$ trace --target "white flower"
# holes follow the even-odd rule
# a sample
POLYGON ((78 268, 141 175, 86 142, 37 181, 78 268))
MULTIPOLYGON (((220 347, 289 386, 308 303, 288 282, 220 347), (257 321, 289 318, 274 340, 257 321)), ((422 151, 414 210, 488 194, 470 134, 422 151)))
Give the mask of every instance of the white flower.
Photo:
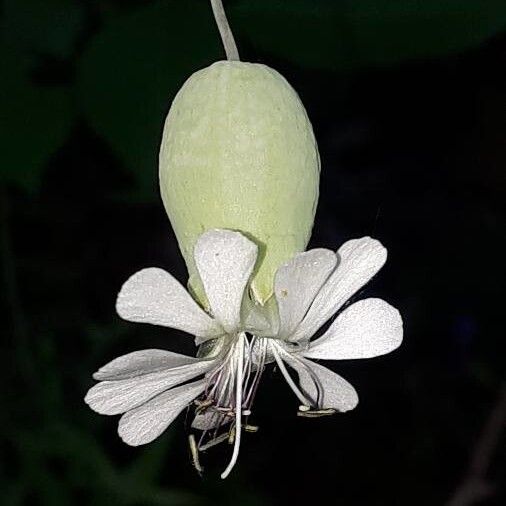
POLYGON ((241 309, 244 292, 257 258, 257 246, 239 233, 226 230, 213 230, 202 234, 194 249, 195 262, 206 292, 211 316, 201 309, 184 288, 169 273, 157 268, 143 269, 129 278, 120 291, 117 301, 117 313, 126 320, 154 324, 183 330, 195 336, 198 343, 212 342, 210 358, 199 359, 167 351, 153 349, 134 352, 117 358, 100 369, 92 376, 100 382, 88 391, 85 400, 93 410, 106 415, 122 414, 118 429, 119 435, 127 444, 135 446, 149 443, 160 435, 186 406, 204 393, 203 407, 211 407, 207 399, 212 399, 212 415, 197 415, 195 425, 204 430, 215 427, 235 418, 235 445, 231 461, 223 475, 227 476, 237 459, 240 441, 243 407, 252 401, 258 380, 252 381, 259 374, 252 374, 253 366, 251 361, 250 344, 243 331, 241 320, 241 309), (203 375, 205 379, 184 383, 203 375))
POLYGON ((278 269, 275 277, 274 291, 278 309, 278 318, 274 318, 268 348, 293 391, 302 403, 300 414, 304 416, 315 416, 351 410, 358 404, 358 397, 354 388, 343 378, 326 368, 308 359, 338 360, 368 358, 389 353, 401 344, 403 332, 401 316, 397 310, 381 299, 373 298, 361 300, 350 305, 340 313, 323 335, 313 341, 310 340, 321 327, 342 308, 347 301, 376 274, 386 261, 387 253, 381 243, 368 237, 347 241, 336 253, 325 249, 316 249, 298 254, 278 269), (298 373, 300 389, 294 382, 286 369, 284 361, 298 373))
POLYGON ((366 299, 353 304, 340 313, 323 336, 313 341, 309 340, 381 267, 386 259, 386 251, 379 242, 369 238, 348 241, 335 253, 329 250, 317 249, 298 254, 277 270, 274 283, 274 298, 264 307, 250 300, 247 288, 257 259, 257 246, 239 233, 226 230, 212 230, 201 235, 194 249, 195 262, 209 303, 208 315, 170 274, 158 268, 144 269, 132 276, 123 286, 118 296, 117 311, 124 319, 180 329, 193 335, 206 352, 204 358, 195 358, 162 350, 146 350, 134 352, 115 359, 93 375, 100 382, 90 389, 85 399, 92 409, 102 414, 122 414, 117 432, 125 442, 135 446, 151 442, 163 432, 184 408, 193 402, 198 406, 192 427, 202 431, 202 436, 195 446, 197 452, 226 439, 234 439, 232 458, 221 477, 229 474, 238 457, 242 429, 255 430, 247 421, 265 364, 275 360, 302 404, 300 415, 314 416, 353 409, 358 401, 356 392, 343 378, 307 358, 345 359, 377 356, 395 349, 402 341, 402 323, 398 311, 379 299, 366 299), (295 369, 299 376, 300 387, 295 384, 285 367, 285 362, 295 369), (219 435, 219 428, 229 424, 231 428, 219 435))

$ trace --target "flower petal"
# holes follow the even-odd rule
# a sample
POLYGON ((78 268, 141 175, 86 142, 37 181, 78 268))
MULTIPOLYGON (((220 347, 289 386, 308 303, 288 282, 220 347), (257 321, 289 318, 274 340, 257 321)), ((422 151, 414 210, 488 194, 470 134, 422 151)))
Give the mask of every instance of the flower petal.
POLYGON ((300 386, 304 394, 312 401, 313 405, 321 409, 333 408, 340 412, 345 412, 354 409, 358 403, 358 395, 354 387, 343 378, 332 371, 300 356, 296 357, 285 351, 282 355, 283 360, 287 362, 298 373, 300 386))
POLYGON ((206 384, 206 380, 201 380, 193 383, 186 384, 170 390, 159 395, 142 405, 124 414, 119 421, 118 434, 124 442, 132 446, 137 446, 149 443, 155 439, 164 431, 189 403, 204 391, 206 384))
POLYGON ((279 336, 282 340, 289 337, 303 318, 316 295, 335 267, 338 259, 333 251, 325 249, 313 249, 296 255, 287 263, 279 267, 276 273, 274 283, 274 291, 278 305, 280 323, 279 336))
POLYGON ((303 353, 305 357, 312 358, 333 360, 367 358, 378 356, 391 352, 401 344, 403 333, 402 318, 396 309, 383 300, 375 298, 370 298, 356 302, 340 313, 325 334, 320 338, 311 343, 309 350, 303 353))
POLYGON ((133 275, 124 283, 117 298, 116 307, 118 314, 124 319, 130 321, 154 324, 178 329, 197 336, 216 337, 223 332, 219 325, 202 310, 180 283, 167 272, 158 268, 146 268, 133 275))
POLYGON ((198 271, 202 281, 211 310, 214 316, 223 326, 226 331, 230 333, 236 331, 240 323, 240 317, 241 303, 246 285, 253 271, 257 255, 257 246, 240 233, 228 230, 211 230, 201 235, 195 246, 194 255, 198 271))
POLYGON ((195 363, 131 378, 123 380, 109 381, 103 381, 97 384, 89 390, 84 401, 95 411, 101 414, 112 415, 123 413, 136 407, 168 389, 205 373, 213 367, 214 361, 202 361, 195 363))
POLYGON ((150 373, 195 363, 200 359, 159 349, 147 349, 126 354, 115 359, 105 365, 93 374, 93 378, 100 381, 107 380, 122 380, 150 373))
POLYGON ((342 307, 345 302, 374 276, 385 263, 387 256, 387 251, 380 242, 369 237, 364 237, 345 242, 338 251, 338 265, 316 296, 305 317, 290 339, 292 341, 296 341, 309 338, 342 307))

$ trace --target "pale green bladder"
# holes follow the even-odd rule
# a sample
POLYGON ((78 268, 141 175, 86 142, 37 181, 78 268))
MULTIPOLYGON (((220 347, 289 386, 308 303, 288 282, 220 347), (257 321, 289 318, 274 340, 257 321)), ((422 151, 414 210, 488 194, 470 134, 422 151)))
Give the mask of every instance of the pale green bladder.
POLYGON ((278 72, 264 65, 233 61, 220 61, 195 73, 189 78, 175 97, 165 123, 159 158, 161 195, 189 272, 189 288, 205 307, 205 296, 193 259, 193 247, 199 235, 208 229, 222 228, 240 231, 258 244, 260 253, 251 283, 252 296, 262 305, 272 296, 274 275, 277 268, 296 253, 305 249, 311 233, 318 196, 320 164, 317 146, 310 121, 296 92, 278 72))

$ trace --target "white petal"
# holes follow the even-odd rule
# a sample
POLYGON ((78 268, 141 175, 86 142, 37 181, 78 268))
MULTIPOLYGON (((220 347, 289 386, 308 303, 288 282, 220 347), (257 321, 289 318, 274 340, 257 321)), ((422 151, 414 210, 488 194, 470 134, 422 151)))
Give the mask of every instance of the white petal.
POLYGON ((278 305, 280 322, 279 337, 283 339, 290 336, 305 315, 314 298, 337 264, 337 258, 334 252, 326 249, 314 249, 302 253, 296 254, 290 261, 278 268, 274 282, 274 290, 278 305))
POLYGON ((119 357, 106 364, 93 374, 94 380, 121 380, 150 373, 194 363, 199 361, 199 359, 180 354, 158 349, 147 349, 130 353, 119 357))
POLYGON ((215 318, 222 324, 226 331, 230 333, 236 331, 240 323, 240 312, 242 299, 246 285, 252 273, 257 256, 257 246, 240 233, 228 230, 211 230, 201 235, 195 246, 194 255, 198 271, 202 281, 211 310, 215 318))
POLYGON ((215 337, 222 333, 220 326, 201 309, 180 283, 167 272, 158 268, 146 268, 131 276, 122 287, 117 299, 116 308, 119 315, 126 320, 164 326, 179 329, 197 336, 215 337))
POLYGON ((298 372, 300 386, 304 394, 320 409, 333 408, 340 412, 345 412, 354 409, 358 403, 358 395, 354 387, 343 378, 330 370, 311 361, 299 356, 295 357, 284 351, 282 358, 298 372))
POLYGON ((129 379, 112 381, 102 381, 90 389, 85 398, 85 402, 95 411, 101 414, 112 415, 123 413, 136 407, 168 389, 205 373, 213 367, 214 361, 201 361, 175 368, 134 377, 129 379))
POLYGON ((391 352, 401 344, 403 333, 402 319, 397 309, 380 299, 370 298, 356 302, 343 311, 336 319, 325 334, 311 344, 309 350, 304 352, 304 356, 311 358, 336 360, 347 359, 370 358, 391 352))
POLYGON ((295 341, 311 337, 315 332, 339 310, 348 299, 371 279, 385 263, 387 256, 387 251, 380 242, 369 237, 347 241, 338 251, 338 265, 316 296, 305 317, 290 340, 295 341))
POLYGON ((206 384, 206 380, 202 380, 175 388, 161 394, 142 405, 124 414, 119 421, 118 433, 123 441, 132 446, 137 446, 149 443, 158 437, 172 422, 181 412, 185 407, 204 391, 206 384))

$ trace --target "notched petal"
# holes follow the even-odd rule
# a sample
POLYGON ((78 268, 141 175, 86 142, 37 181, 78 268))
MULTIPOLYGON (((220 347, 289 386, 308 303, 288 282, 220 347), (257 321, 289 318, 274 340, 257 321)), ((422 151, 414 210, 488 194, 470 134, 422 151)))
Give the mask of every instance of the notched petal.
POLYGON ((369 237, 365 237, 348 241, 338 250, 338 265, 316 296, 305 317, 290 339, 294 341, 313 336, 321 326, 325 324, 341 307, 381 269, 387 259, 387 250, 380 242, 369 237))
POLYGON ((150 373, 194 363, 198 361, 197 358, 158 349, 147 349, 145 350, 135 351, 119 357, 106 364, 93 374, 93 378, 100 381, 109 380, 119 380, 126 379, 150 373))
POLYGON ((303 355, 309 358, 335 360, 369 358, 386 354, 396 349, 401 344, 403 335, 403 325, 401 316, 397 309, 380 299, 370 298, 356 302, 341 312, 324 335, 310 344, 310 348, 303 355))
POLYGON ((214 363, 210 361, 199 361, 192 364, 122 380, 110 381, 103 381, 97 384, 89 390, 84 401, 96 412, 106 415, 113 415, 123 413, 140 405, 162 392, 205 373, 213 367, 214 363))
POLYGON ((178 329, 194 335, 210 338, 218 336, 223 332, 220 326, 200 308, 181 284, 167 272, 158 268, 146 268, 131 276, 122 287, 118 295, 116 306, 119 316, 128 321, 147 323, 178 329))
POLYGON ((205 290, 212 314, 222 325, 225 330, 230 333, 237 331, 240 323, 241 304, 247 283, 253 271, 257 256, 258 247, 241 233, 229 230, 210 230, 200 236, 195 246, 194 255, 197 268, 205 290))
POLYGON ((279 310, 280 327, 279 332, 279 337, 284 340, 292 334, 306 313, 318 292, 336 266, 337 260, 335 253, 325 249, 314 249, 296 255, 287 263, 279 267, 276 273, 274 283, 274 290, 279 310))
POLYGON ((136 446, 146 444, 152 441, 165 431, 175 418, 180 414, 183 409, 204 391, 206 385, 205 380, 184 385, 174 388, 159 395, 140 406, 124 414, 120 420, 118 427, 118 433, 122 440, 129 445, 136 446))

